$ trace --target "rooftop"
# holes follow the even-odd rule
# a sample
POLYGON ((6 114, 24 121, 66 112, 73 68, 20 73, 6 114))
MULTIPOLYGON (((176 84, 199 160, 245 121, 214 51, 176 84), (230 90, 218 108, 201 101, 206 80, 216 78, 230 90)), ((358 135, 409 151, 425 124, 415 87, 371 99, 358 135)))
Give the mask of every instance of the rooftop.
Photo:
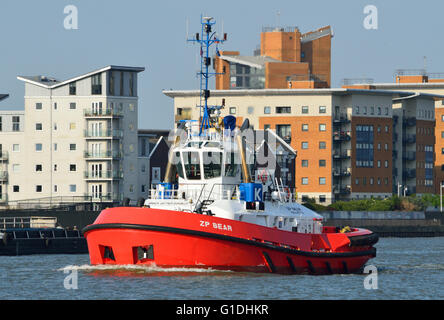
POLYGON ((18 76, 17 79, 29 83, 42 87, 49 89, 51 89, 59 87, 75 81, 80 80, 105 71, 112 70, 129 71, 140 72, 146 69, 143 67, 138 67, 120 66, 110 65, 99 69, 95 70, 91 72, 62 81, 58 80, 53 77, 40 75, 32 76, 18 76))

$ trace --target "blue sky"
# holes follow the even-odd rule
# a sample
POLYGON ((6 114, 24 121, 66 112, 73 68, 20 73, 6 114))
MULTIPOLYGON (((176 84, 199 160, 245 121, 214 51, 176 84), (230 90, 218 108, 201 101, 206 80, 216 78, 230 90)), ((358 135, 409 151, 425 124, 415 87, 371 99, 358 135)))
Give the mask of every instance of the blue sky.
POLYGON ((109 65, 143 66, 147 69, 139 75, 139 128, 170 129, 174 120, 172 100, 161 93, 162 89, 197 89, 199 84, 196 76, 198 47, 186 42, 186 20, 188 20, 190 34, 200 31, 200 13, 215 17, 218 27, 224 26, 224 32, 228 33, 228 41, 222 46, 221 50, 237 50, 246 55, 251 55, 259 43, 262 26, 298 26, 302 33, 330 24, 334 32, 332 43, 332 87, 339 87, 343 78, 374 78, 376 82, 392 82, 395 69, 404 68, 416 69, 423 68, 426 55, 428 72, 444 72, 444 43, 442 39, 444 2, 433 0, 414 1, 398 0, 320 0, 304 1, 288 0, 260 1, 240 0, 208 1, 76 0, 46 0, 42 1, 2 0, 0 4, 0 30, 2 46, 0 52, 0 93, 9 93, 11 97, 0 104, 2 110, 23 108, 24 85, 15 76, 45 74, 62 80, 109 65), (78 30, 66 30, 62 24, 66 16, 63 12, 65 5, 75 5, 78 10, 78 30), (374 5, 378 10, 378 30, 368 30, 363 27, 365 5, 374 5))

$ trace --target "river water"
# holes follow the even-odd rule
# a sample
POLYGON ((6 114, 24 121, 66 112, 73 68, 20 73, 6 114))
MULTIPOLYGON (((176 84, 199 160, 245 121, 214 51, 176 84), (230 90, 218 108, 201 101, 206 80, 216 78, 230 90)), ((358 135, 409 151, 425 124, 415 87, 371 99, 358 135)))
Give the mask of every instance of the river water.
POLYGON ((11 257, 0 257, 0 299, 45 299, 80 299, 84 300, 99 299, 166 299, 170 300, 183 299, 273 300, 304 299, 444 299, 444 237, 435 238, 381 238, 377 245, 377 257, 368 262, 377 268, 377 283, 374 276, 370 282, 366 274, 356 275, 334 275, 322 276, 261 274, 212 271, 201 269, 162 269, 154 267, 108 266, 91 267, 88 255, 38 255, 11 257), (364 285, 366 280, 371 285, 368 290, 364 285))

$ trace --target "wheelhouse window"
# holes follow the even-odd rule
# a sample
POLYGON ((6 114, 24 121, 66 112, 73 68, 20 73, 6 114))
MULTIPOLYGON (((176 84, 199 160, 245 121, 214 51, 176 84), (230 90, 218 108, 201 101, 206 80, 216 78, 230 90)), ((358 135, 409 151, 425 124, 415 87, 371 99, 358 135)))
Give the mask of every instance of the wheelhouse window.
POLYGON ((200 180, 201 178, 199 153, 197 152, 185 152, 183 153, 184 159, 184 163, 185 171, 187 179, 194 180, 200 180))
POLYGON ((226 153, 225 156, 225 176, 231 177, 235 177, 237 175, 239 166, 238 162, 236 162, 238 155, 234 153, 226 153))
POLYGON ((180 156, 180 152, 175 152, 174 154, 173 163, 177 164, 176 165, 176 169, 177 173, 180 178, 185 178, 184 173, 182 165, 181 157, 180 156))
POLYGON ((203 161, 204 177, 205 179, 212 178, 220 177, 221 175, 222 161, 222 153, 218 152, 204 152, 203 155, 203 161))

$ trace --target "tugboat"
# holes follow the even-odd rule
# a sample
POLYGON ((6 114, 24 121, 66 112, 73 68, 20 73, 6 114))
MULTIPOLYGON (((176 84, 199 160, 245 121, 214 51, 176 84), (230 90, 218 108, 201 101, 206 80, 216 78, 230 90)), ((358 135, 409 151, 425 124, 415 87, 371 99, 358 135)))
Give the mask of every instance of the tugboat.
POLYGON ((377 235, 366 229, 326 227, 322 225, 323 217, 295 201, 296 196, 274 178, 273 188, 264 189, 263 184, 253 182, 251 175, 251 157, 247 157, 247 151, 251 151, 244 138, 246 132, 251 129, 247 118, 239 129, 233 116, 219 117, 222 106, 209 106, 208 69, 210 64, 209 45, 223 43, 226 39, 226 34, 221 40, 210 30, 214 23, 210 17, 203 17, 201 21, 203 38, 198 33, 193 40, 201 45, 201 120, 180 122, 170 154, 164 182, 155 186, 141 207, 116 207, 103 210, 93 224, 84 228, 83 233, 87 240, 91 265, 108 264, 125 265, 130 264, 155 265, 159 267, 205 268, 249 272, 265 272, 289 274, 331 274, 360 272, 367 261, 376 256, 376 249, 372 246, 379 240, 377 235))

